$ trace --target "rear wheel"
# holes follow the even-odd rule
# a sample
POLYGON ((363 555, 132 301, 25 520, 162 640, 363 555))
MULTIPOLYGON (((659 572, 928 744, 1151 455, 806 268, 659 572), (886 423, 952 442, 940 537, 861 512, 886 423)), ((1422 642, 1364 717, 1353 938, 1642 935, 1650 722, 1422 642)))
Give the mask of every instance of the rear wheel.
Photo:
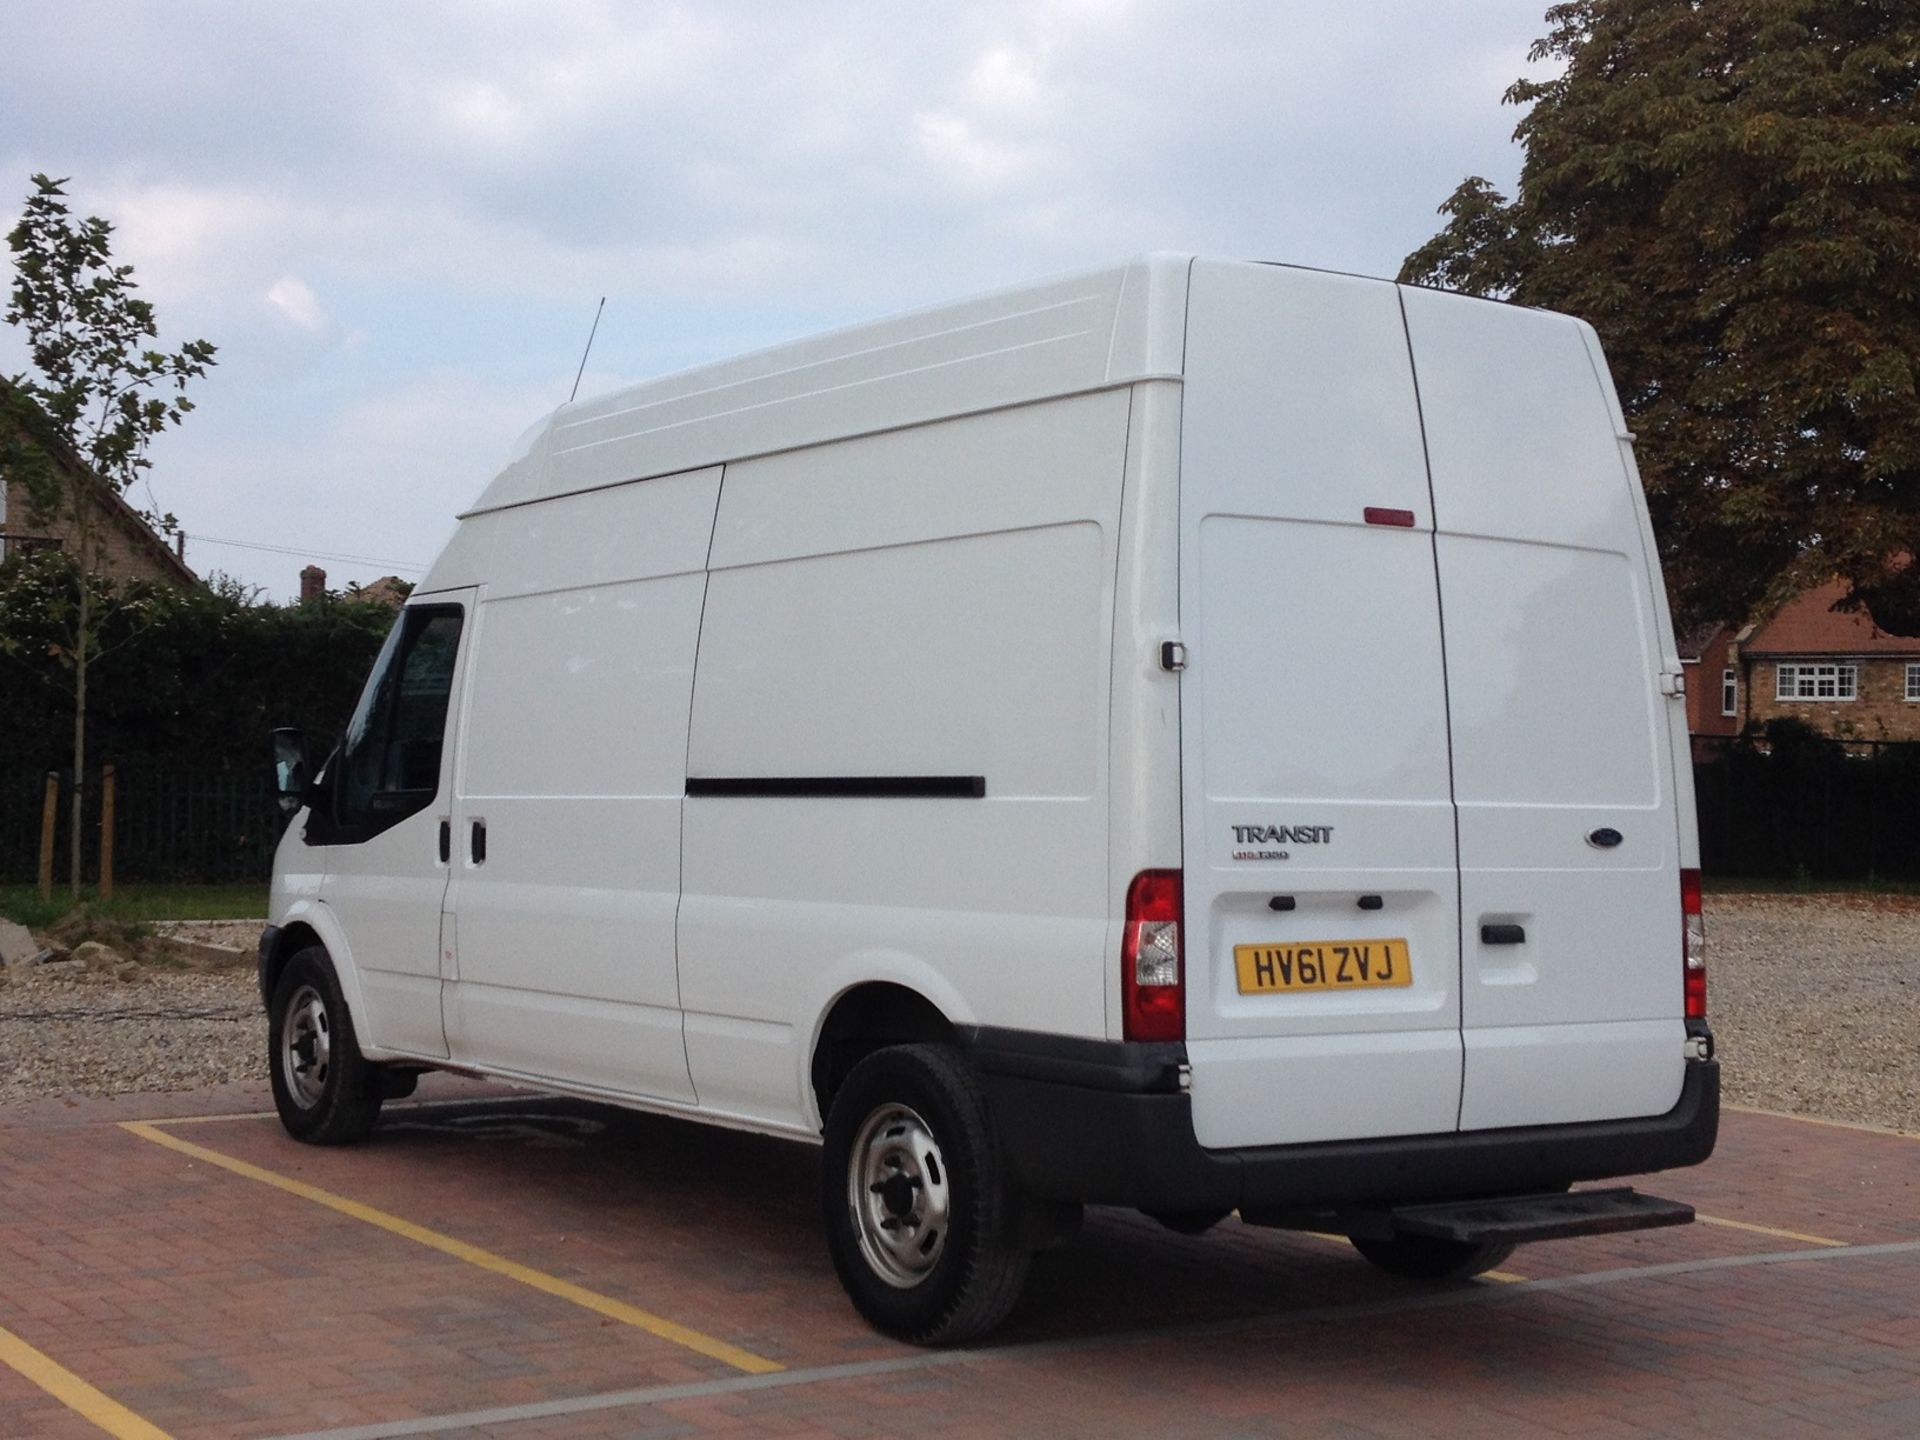
POLYGON ((1355 1236, 1349 1237, 1356 1250, 1378 1268, 1400 1277, 1431 1280, 1467 1279, 1495 1268, 1513 1254, 1514 1244, 1480 1244, 1414 1235, 1400 1235, 1384 1240, 1355 1236))
POLYGON ((1210 1230, 1232 1212, 1228 1209, 1206 1209, 1204 1210, 1156 1211, 1143 1212, 1170 1231, 1185 1236, 1199 1236, 1210 1230))
POLYGON ((859 1312, 879 1330, 917 1344, 957 1343, 983 1334, 1003 1319, 1018 1298, 1031 1257, 1018 1238, 1021 1211, 1008 1186, 985 1100, 957 1052, 937 1045, 902 1045, 879 1050, 857 1064, 834 1096, 825 1132, 821 1199, 829 1247, 837 1273, 859 1312))
POLYGON ((348 1143, 364 1138, 376 1121, 384 1091, 380 1071, 360 1054, 350 1015, 331 961, 322 947, 312 945, 291 956, 279 980, 269 1010, 269 1062, 275 1105, 286 1130, 297 1139, 318 1144, 348 1143))

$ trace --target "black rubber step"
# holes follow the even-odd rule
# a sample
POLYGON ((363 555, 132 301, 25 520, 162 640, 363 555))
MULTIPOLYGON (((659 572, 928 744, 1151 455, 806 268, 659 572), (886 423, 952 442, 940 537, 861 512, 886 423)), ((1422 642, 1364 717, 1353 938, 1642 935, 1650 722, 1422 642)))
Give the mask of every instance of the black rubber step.
POLYGON ((1621 1187, 1484 1200, 1398 1207, 1389 1213, 1396 1232, 1478 1244, 1499 1242, 1516 1243, 1680 1225, 1695 1219, 1693 1207, 1621 1187))

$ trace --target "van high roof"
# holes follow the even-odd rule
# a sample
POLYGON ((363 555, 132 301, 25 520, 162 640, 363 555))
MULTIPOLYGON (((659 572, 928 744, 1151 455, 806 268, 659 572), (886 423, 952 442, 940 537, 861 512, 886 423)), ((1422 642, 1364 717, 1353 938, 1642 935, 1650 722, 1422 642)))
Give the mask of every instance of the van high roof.
POLYGON ((478 513, 558 495, 1036 400, 1181 374, 1189 255, 1155 253, 1128 262, 871 322, 652 380, 560 408, 522 442, 522 450, 467 513, 478 513))

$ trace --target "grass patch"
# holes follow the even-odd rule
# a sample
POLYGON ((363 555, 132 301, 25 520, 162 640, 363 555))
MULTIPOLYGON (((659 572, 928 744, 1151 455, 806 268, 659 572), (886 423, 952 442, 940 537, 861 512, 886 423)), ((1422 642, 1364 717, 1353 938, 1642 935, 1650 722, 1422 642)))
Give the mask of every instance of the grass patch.
POLYGON ((1818 879, 1802 876, 1752 876, 1718 875, 1709 873, 1703 876, 1703 888, 1706 893, 1738 894, 1863 894, 1908 895, 1920 894, 1920 882, 1871 877, 1862 879, 1818 879))
MULTIPOLYGON (((267 915, 268 887, 263 883, 232 885, 118 885, 113 899, 102 902, 91 889, 83 890, 82 899, 96 918, 128 924, 165 920, 258 918, 267 915)), ((0 886, 0 915, 34 929, 45 929, 72 911, 75 903, 64 889, 57 890, 51 901, 43 901, 33 885, 0 886)))

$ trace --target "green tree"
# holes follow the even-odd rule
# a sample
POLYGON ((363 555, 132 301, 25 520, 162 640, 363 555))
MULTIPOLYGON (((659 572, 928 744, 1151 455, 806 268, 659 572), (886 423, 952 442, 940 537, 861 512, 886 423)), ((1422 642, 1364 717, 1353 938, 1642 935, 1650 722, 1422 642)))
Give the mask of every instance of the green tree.
POLYGON ((1504 99, 1529 108, 1515 130, 1526 152, 1515 198, 1472 176, 1441 206, 1446 228, 1406 259, 1400 278, 1576 313, 1601 332, 1630 422, 1676 609, 1684 620, 1738 620, 1804 586, 1837 575, 1850 581, 1849 599, 1892 633, 1920 635, 1920 490, 1920 8, 1910 0, 1580 0, 1551 7, 1531 58, 1564 66, 1553 79, 1516 81, 1504 99))
MULTIPOLYGON (((10 378, 0 416, 0 478, 19 481, 36 518, 62 520, 73 540, 75 599, 70 640, 61 653, 73 680, 72 761, 76 778, 85 774, 89 668, 102 618, 98 591, 90 582, 98 566, 101 489, 122 496, 151 465, 146 449, 152 437, 179 423, 191 406, 185 386, 214 363, 215 346, 203 340, 190 341, 172 354, 145 346, 158 333, 151 304, 137 297, 132 266, 112 264, 110 223, 98 217, 74 220, 65 201, 64 182, 35 173, 22 217, 7 237, 16 268, 5 320, 25 329, 32 370, 10 378)), ((74 784, 70 867, 77 896, 81 878, 81 784, 74 784)), ((165 532, 175 527, 172 515, 147 517, 165 532)))

